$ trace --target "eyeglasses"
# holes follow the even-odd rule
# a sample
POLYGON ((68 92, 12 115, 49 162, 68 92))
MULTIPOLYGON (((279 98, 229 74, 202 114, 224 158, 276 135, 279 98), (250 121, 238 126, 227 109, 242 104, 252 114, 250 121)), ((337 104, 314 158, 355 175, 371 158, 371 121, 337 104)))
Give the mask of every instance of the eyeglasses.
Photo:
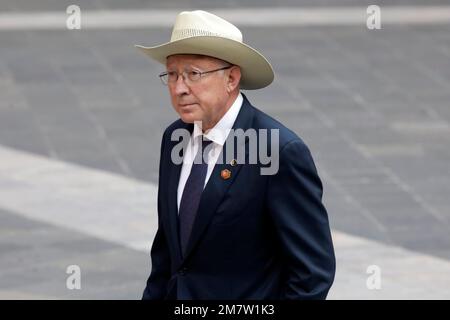
MULTIPOLYGON (((201 79, 203 75, 223 70, 233 67, 231 64, 230 66, 228 66, 212 70, 202 72, 194 70, 187 70, 182 72, 181 74, 183 78, 184 81, 188 80, 190 82, 196 82, 200 80, 201 79)), ((168 71, 160 74, 159 76, 164 85, 176 83, 178 80, 180 74, 178 72, 174 71, 168 71)))

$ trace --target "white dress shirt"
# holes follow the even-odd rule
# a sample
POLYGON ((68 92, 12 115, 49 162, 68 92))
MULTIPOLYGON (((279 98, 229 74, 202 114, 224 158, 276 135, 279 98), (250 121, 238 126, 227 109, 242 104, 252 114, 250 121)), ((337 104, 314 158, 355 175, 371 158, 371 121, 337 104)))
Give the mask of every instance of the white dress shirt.
MULTIPOLYGON (((214 127, 209 130, 204 135, 205 138, 212 141, 209 153, 208 154, 208 167, 204 187, 205 187, 209 179, 229 133, 233 126, 243 102, 243 98, 240 92, 237 98, 229 109, 214 127)), ((183 191, 191 170, 194 158, 201 143, 202 135, 203 133, 201 127, 195 121, 193 132, 187 146, 180 175, 177 193, 177 204, 179 209, 183 191)))

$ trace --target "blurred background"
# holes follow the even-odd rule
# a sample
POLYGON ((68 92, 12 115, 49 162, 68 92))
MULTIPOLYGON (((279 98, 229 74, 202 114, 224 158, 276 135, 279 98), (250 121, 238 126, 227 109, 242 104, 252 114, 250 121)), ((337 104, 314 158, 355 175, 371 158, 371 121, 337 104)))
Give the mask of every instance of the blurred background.
POLYGON ((276 75, 275 83, 262 90, 244 92, 253 104, 294 130, 310 147, 324 185, 324 201, 329 213, 338 263, 335 283, 328 299, 450 299, 450 0, 262 0, 188 0, 95 0, 0 0, 0 299, 139 299, 150 271, 149 252, 157 224, 156 201, 160 143, 164 129, 178 117, 171 106, 167 90, 156 77, 165 67, 148 59, 134 48, 134 43, 152 46, 168 41, 175 18, 179 11, 201 9, 216 13, 236 24, 243 33, 245 42, 261 51, 272 62, 276 75), (81 10, 81 29, 67 29, 66 22, 72 12, 65 12, 69 5, 78 5, 81 10), (381 29, 369 27, 373 17, 367 9, 372 4, 380 7, 381 29))

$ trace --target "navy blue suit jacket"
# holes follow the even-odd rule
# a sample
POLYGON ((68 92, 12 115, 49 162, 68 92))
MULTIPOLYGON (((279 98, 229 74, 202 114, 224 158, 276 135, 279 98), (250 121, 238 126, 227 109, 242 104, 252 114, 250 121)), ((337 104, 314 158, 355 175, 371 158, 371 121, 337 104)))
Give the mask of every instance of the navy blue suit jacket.
POLYGON ((171 160, 171 150, 179 141, 171 141, 171 134, 175 129, 184 128, 192 132, 193 125, 177 120, 165 130, 161 147, 158 199, 158 229, 151 250, 152 269, 142 299, 325 299, 334 279, 335 269, 335 259, 327 213, 322 203, 322 185, 308 147, 296 134, 269 116, 252 106, 244 95, 244 102, 232 129, 279 129, 279 171, 273 175, 261 175, 260 164, 238 164, 233 166, 229 163, 216 164, 203 193, 185 256, 181 255, 178 231, 177 190, 182 164, 174 164, 171 160), (224 168, 231 171, 230 179, 223 179, 220 173, 224 168))

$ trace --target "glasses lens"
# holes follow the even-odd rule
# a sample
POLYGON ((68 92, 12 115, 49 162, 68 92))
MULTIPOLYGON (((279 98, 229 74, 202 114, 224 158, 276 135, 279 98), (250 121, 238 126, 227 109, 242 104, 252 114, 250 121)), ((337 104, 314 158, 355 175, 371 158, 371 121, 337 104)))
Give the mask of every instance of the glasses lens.
POLYGON ((167 73, 163 73, 159 75, 160 79, 161 79, 162 83, 167 85, 168 81, 168 75, 167 73))
POLYGON ((187 71, 187 76, 189 80, 194 82, 199 80, 201 77, 201 73, 198 71, 193 70, 191 71, 187 71))

